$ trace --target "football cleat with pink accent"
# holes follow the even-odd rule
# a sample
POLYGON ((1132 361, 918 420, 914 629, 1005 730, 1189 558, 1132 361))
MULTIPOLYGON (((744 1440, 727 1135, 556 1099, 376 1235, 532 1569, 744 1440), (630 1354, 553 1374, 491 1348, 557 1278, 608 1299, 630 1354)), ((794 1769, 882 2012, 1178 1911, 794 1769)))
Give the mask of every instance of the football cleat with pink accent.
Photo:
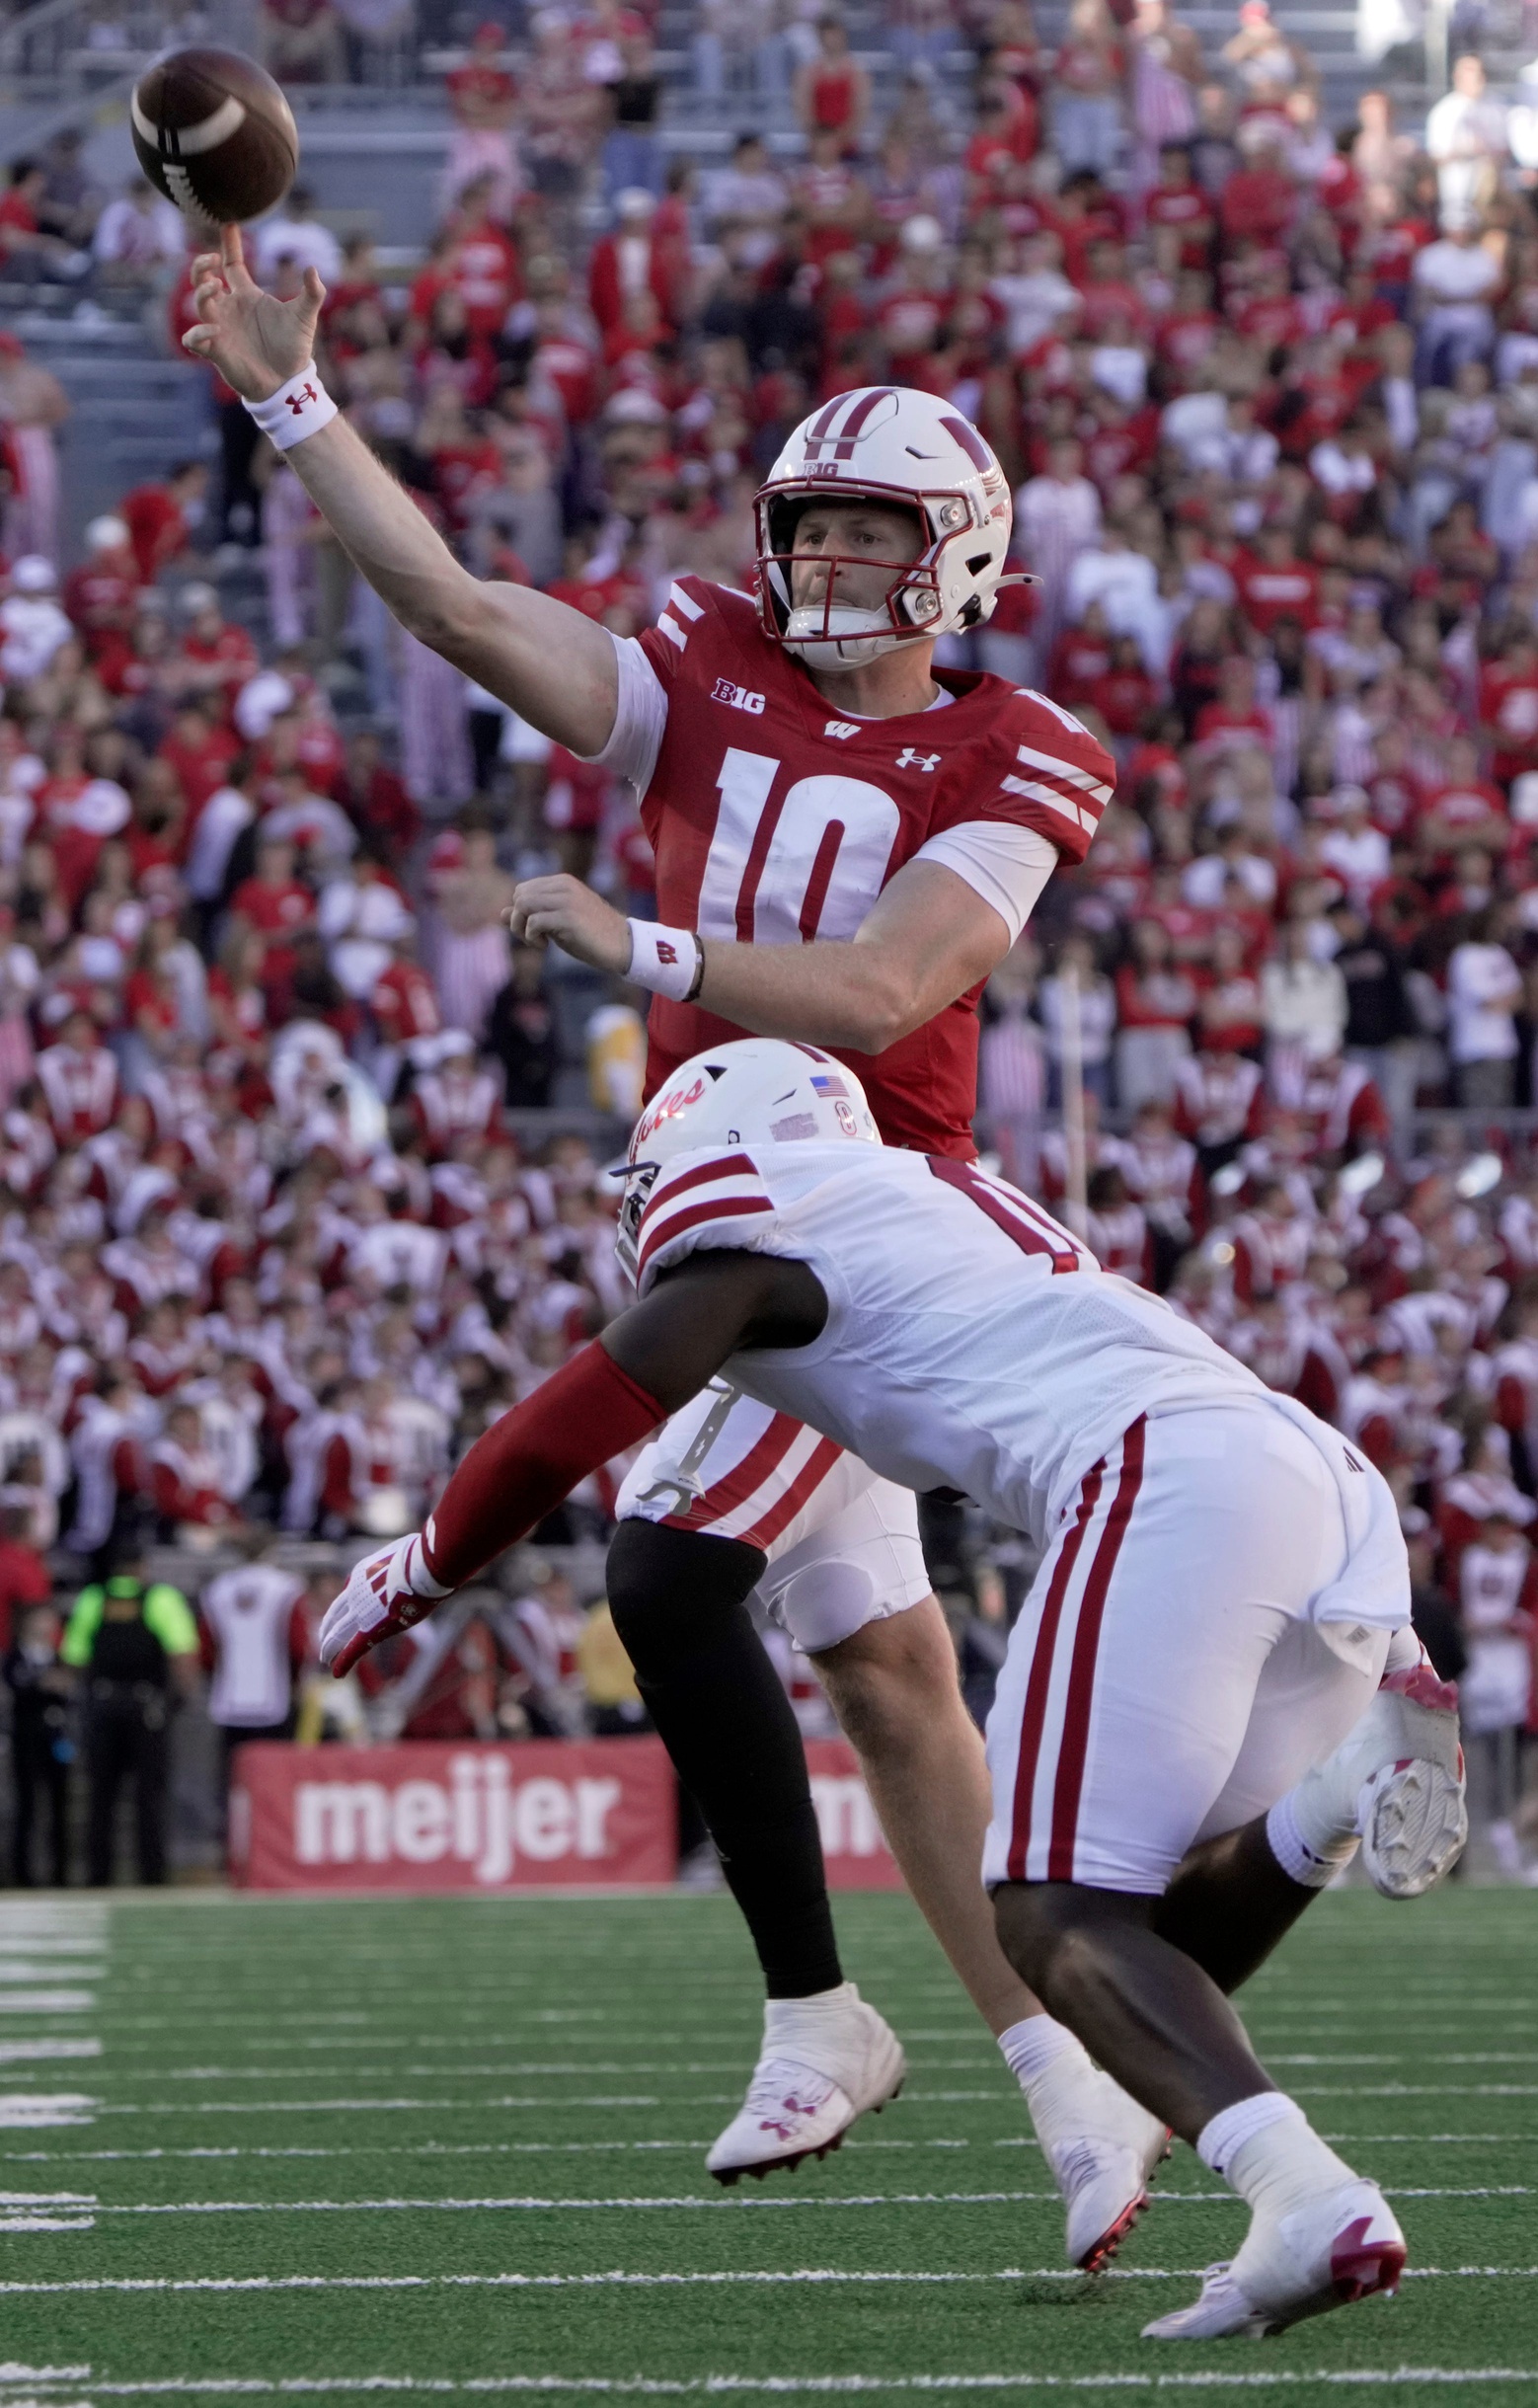
POLYGON ((1361 1721, 1330 1758, 1307 1775, 1295 1794, 1299 1820, 1306 1830, 1315 1805, 1361 1832, 1363 1868, 1380 1894, 1399 1901, 1420 1897, 1439 1880, 1463 1850, 1468 1832, 1456 1685, 1442 1682, 1424 1660, 1419 1666, 1387 1675, 1361 1721))
POLYGON ((1236 2259, 1208 2270, 1198 2300, 1143 2327, 1143 2338, 1188 2341, 1243 2336, 1261 2338, 1281 2332, 1297 2322, 1379 2293, 1395 2292, 1408 2255, 1402 2231, 1375 2185, 1354 2179, 1278 2217, 1256 2217, 1236 2259))
POLYGON ((1428 1664, 1388 1676, 1380 1687, 1366 1721, 1378 1724, 1381 1744, 1394 1749, 1391 1760, 1382 1761, 1365 1777, 1357 1798, 1357 1823, 1362 1835, 1362 1862, 1375 1888, 1395 1901, 1418 1898, 1435 1884, 1459 1857, 1468 1839, 1464 1759, 1460 1743, 1456 1684, 1440 1682, 1428 1664))
POLYGON ((906 2075, 904 2051, 884 2021, 848 1982, 815 1998, 766 2002, 764 2044, 742 2108, 709 2151, 706 2168, 725 2186, 732 2186, 745 2174, 760 2179, 775 2170, 792 2170, 807 2157, 820 2158, 839 2146, 847 2130, 867 2111, 878 2112, 900 2091, 906 2075))
POLYGON ((1065 2249, 1069 2262, 1087 2273, 1096 2273, 1109 2263, 1149 2205, 1148 2183, 1159 2163, 1170 2154, 1170 2131, 1101 2070, 1091 2067, 1089 2077, 1074 2083, 1074 2136, 1041 2145, 1067 2211, 1065 2249))

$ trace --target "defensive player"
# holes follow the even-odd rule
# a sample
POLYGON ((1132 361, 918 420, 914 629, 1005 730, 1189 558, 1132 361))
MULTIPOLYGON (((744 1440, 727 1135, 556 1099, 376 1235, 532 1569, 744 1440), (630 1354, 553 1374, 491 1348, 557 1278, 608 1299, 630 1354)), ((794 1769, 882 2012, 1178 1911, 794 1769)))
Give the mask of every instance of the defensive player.
MULTIPOLYGON (((1082 859, 1111 789, 1110 759, 1075 721, 998 678, 934 674, 934 638, 988 616, 1011 530, 1007 482, 975 428, 934 397, 888 387, 843 395, 798 428, 758 501, 760 601, 682 577, 654 632, 625 644, 540 593, 471 580, 324 396, 310 357, 321 284, 283 305, 253 286, 232 233, 196 270, 199 324, 186 339, 245 396, 361 570, 404 623, 554 738, 633 779, 655 849, 663 925, 626 921, 574 879, 534 881, 518 893, 516 926, 653 988, 653 1081, 701 1045, 743 1028, 853 1048, 889 1141, 970 1159, 978 986, 1017 935, 1057 859, 1082 859)), ((1069 2209, 1069 2256, 1097 2263, 1135 2214, 1164 2134, 1090 2067, 1004 1962, 974 1877, 987 1801, 982 1751, 960 1701, 953 1651, 921 1560, 913 1499, 794 1421, 750 1399, 713 1393, 666 1432, 626 1484, 608 1597, 653 1717, 713 1831, 766 1971, 765 2046, 743 2109, 709 2154, 724 2180, 821 2151, 902 2080, 902 2052, 884 2024, 841 1977, 801 1738, 745 1609, 755 1584, 816 1665, 861 1757, 888 1837, 913 1892, 1019 2077, 1069 2209)))
POLYGON ((1379 1887, 1413 1896, 1451 1861, 1464 1832, 1456 1715, 1410 1629, 1408 1564, 1388 1484, 1335 1431, 1278 1395, 1159 1300, 1109 1274, 1036 1204, 957 1159, 884 1147, 857 1080, 818 1049, 750 1040, 707 1050, 666 1083, 633 1142, 621 1233, 642 1300, 470 1450, 424 1528, 361 1565, 323 1622, 320 1653, 340 1673, 380 1637, 409 1625, 535 1520, 576 1477, 679 1406, 725 1366, 734 1386, 826 1435, 902 1485, 960 1490, 1046 1550, 1013 1636, 987 1734, 994 1806, 982 1864, 1006 1953, 1089 2052, 1251 2205, 1252 2222, 1235 2260, 1208 2275, 1198 2301, 1145 2328, 1160 2339, 1267 2332, 1398 2284, 1404 2239, 1379 2190, 1343 2163, 1264 2071, 1227 2000, 1362 1836, 1379 1887))

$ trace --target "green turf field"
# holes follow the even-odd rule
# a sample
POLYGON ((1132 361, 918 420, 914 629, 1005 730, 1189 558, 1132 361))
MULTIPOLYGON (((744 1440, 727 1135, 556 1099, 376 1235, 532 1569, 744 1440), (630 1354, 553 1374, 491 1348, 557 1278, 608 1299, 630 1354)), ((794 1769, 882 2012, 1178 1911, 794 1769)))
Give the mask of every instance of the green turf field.
POLYGON ((115 1905, 0 1903, 0 2408, 217 2396, 743 2394, 1189 2391, 1323 2400, 1538 2400, 1538 1900, 1487 1890, 1397 1908, 1352 1892, 1327 1896, 1247 1998, 1261 2051, 1329 2136, 1397 2200, 1415 2270, 1400 2295, 1301 2327, 1282 2341, 1173 2348, 1139 2343, 1140 2323, 1194 2291, 1191 2273, 1237 2244, 1244 2214, 1182 2149, 1115 2275, 1091 2283, 1061 2269, 1059 2215, 1013 2086, 905 1899, 860 1897, 838 1907, 850 1971, 901 2029, 913 2062, 908 2092, 821 2166, 725 2195, 703 2175, 702 2151, 739 2097, 758 2028, 748 1950, 723 1899, 340 1903, 189 1896, 115 1905))

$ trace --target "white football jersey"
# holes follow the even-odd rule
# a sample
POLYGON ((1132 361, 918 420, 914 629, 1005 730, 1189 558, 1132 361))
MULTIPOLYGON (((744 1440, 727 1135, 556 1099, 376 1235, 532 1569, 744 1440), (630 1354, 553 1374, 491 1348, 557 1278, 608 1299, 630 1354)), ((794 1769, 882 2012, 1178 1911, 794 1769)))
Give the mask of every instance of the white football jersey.
POLYGON ((638 1235, 638 1285, 645 1296, 659 1272, 700 1249, 748 1249, 806 1261, 825 1288, 830 1312, 823 1333, 805 1349, 742 1352, 726 1365, 726 1376, 748 1395, 823 1432, 884 1476, 919 1491, 953 1488, 1042 1543, 1081 1480, 1135 1419, 1226 1404, 1261 1404, 1306 1423, 1333 1460, 1342 1442, 1291 1401, 1275 1399, 1254 1374, 1157 1297, 1104 1271, 1073 1235, 1023 1194, 960 1161, 866 1144, 807 1142, 681 1155, 665 1166, 649 1199, 638 1235))

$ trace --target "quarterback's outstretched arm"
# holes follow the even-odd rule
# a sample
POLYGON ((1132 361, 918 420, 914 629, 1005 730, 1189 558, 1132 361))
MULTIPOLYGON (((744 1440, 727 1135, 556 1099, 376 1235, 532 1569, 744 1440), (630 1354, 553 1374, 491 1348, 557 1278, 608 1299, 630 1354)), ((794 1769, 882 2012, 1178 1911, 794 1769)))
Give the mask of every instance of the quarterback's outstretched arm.
POLYGON ((359 1563, 323 1620, 320 1659, 339 1677, 379 1641, 411 1626, 544 1518, 588 1474, 641 1439, 696 1393, 742 1345, 793 1346, 811 1342, 824 1324, 827 1298, 806 1264, 741 1251, 699 1254, 657 1280, 652 1291, 478 1440, 457 1467, 423 1533, 412 1533, 359 1563))
MULTIPOLYGON (((992 972, 1014 942, 1007 921, 960 876, 936 862, 912 860, 894 875, 852 939, 773 946, 703 938, 704 974, 695 1000, 705 1009, 755 1035, 879 1053, 919 1028, 992 972)), ((578 880, 562 874, 521 882, 510 914, 513 935, 535 944, 555 941, 579 959, 622 975, 632 967, 630 923, 578 880)))
MULTIPOLYGON (((421 510, 342 417, 336 417, 284 455, 355 566, 406 628, 556 741, 585 756, 601 750, 613 730, 619 694, 614 647, 608 633, 565 605, 529 588, 479 583, 458 564, 421 510)), ((286 303, 261 290, 245 267, 239 229, 224 230, 221 252, 200 255, 192 267, 199 323, 183 337, 186 350, 210 363, 245 400, 261 403, 278 392, 310 364, 324 287, 314 269, 307 270, 302 292, 286 303)))

